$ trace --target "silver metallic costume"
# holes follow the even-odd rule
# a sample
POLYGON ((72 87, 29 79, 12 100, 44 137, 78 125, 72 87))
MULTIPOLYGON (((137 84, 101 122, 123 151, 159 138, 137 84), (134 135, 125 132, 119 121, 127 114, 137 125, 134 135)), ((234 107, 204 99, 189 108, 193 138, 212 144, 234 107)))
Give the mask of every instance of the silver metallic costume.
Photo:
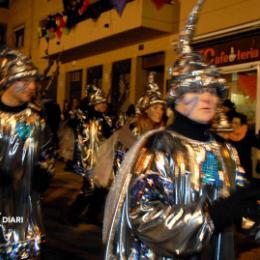
POLYGON ((104 94, 100 89, 90 84, 87 88, 87 95, 81 105, 76 117, 76 130, 75 147, 73 163, 73 172, 74 172, 83 176, 83 184, 80 192, 76 199, 71 206, 68 215, 68 219, 71 224, 76 224, 80 221, 80 217, 84 217, 87 218, 89 223, 98 224, 98 219, 97 217, 100 213, 105 200, 105 197, 107 192, 105 189, 99 188, 93 180, 93 170, 97 163, 97 156, 99 152, 100 145, 112 134, 112 123, 109 116, 104 115, 106 114, 95 109, 96 105, 107 102, 106 101, 104 94), (84 216, 82 214, 86 212, 84 216))
POLYGON ((104 94, 100 89, 90 84, 87 88, 88 92, 86 96, 86 105, 83 109, 82 107, 78 109, 74 119, 75 121, 76 135, 73 168, 74 172, 87 177, 90 177, 92 170, 96 164, 96 159, 98 152, 99 147, 105 139, 111 135, 112 131, 112 122, 110 118, 103 113, 93 110, 94 105, 101 103, 106 102, 104 94))
POLYGON ((129 126, 134 136, 139 137, 146 132, 153 129, 161 127, 164 125, 163 118, 162 118, 160 123, 156 123, 151 120, 148 116, 147 113, 147 109, 151 106, 152 106, 156 104, 161 104, 164 108, 165 104, 165 101, 161 92, 160 91, 159 86, 155 82, 154 78, 155 76, 155 72, 150 72, 148 78, 148 83, 146 87, 145 93, 143 95, 137 102, 136 107, 135 105, 136 113, 135 120, 133 120, 133 121, 129 126))
MULTIPOLYGON (((9 107, 0 102, 0 215, 0 259, 29 259, 38 255, 40 250, 40 245, 44 236, 40 219, 40 207, 39 192, 46 188, 54 170, 54 163, 52 142, 46 128, 45 122, 34 105, 26 103, 18 107, 9 107)), ((6 49, 0 53, 0 57, 4 58, 1 64, 1 88, 7 88, 9 84, 17 80, 22 80, 28 78, 37 78, 38 72, 29 59, 17 51, 6 49)))
MULTIPOLYGON (((175 260, 174 255, 188 255, 192 253, 199 252, 206 247, 214 232, 214 226, 207 211, 207 205, 220 196, 229 196, 229 190, 237 184, 244 184, 243 173, 239 166, 235 151, 228 144, 222 145, 212 138, 210 142, 202 142, 190 139, 172 131, 157 132, 161 137, 150 151, 144 143, 139 150, 135 163, 128 169, 130 173, 126 176, 125 183, 120 182, 112 188, 111 192, 119 189, 119 185, 125 185, 120 188, 122 196, 130 181, 125 201, 120 197, 115 206, 113 202, 107 205, 110 209, 110 215, 112 206, 119 207, 124 202, 121 216, 113 215, 115 223, 114 229, 106 230, 104 235, 108 238, 108 243, 106 255, 106 259, 163 259, 162 255, 175 260), (156 147, 169 145, 173 146, 171 154, 156 147)), ((105 222, 112 219, 105 215, 105 222)), ((147 136, 140 142, 147 142, 147 136)), ((154 138, 154 134, 149 138, 154 138)))
MULTIPOLYGON (((137 144, 129 151, 122 165, 121 170, 111 188, 107 200, 104 219, 103 240, 107 245, 105 259, 216 259, 234 259, 233 236, 231 230, 225 230, 221 233, 214 233, 216 228, 209 212, 209 206, 219 198, 229 197, 231 191, 237 187, 245 184, 244 172, 240 165, 236 150, 209 132, 210 126, 200 124, 177 113, 175 121, 172 126, 165 130, 157 130, 149 132, 141 138, 137 144), (197 134, 205 139, 191 137, 197 134), (186 132, 190 132, 190 136, 186 132)), ((198 13, 204 1, 199 0, 190 16, 185 30, 181 35, 178 48, 179 58, 174 65, 172 87, 167 100, 176 102, 182 94, 189 92, 202 92, 206 91, 216 93, 221 97, 225 95, 227 88, 217 69, 213 66, 208 66, 200 55, 192 52, 190 45, 195 28, 198 13)))
POLYGON ((98 158, 98 164, 96 165, 93 173, 94 181, 97 185, 108 188, 111 184, 111 179, 112 181, 119 171, 123 160, 126 153, 129 149, 137 140, 141 135, 150 130, 163 126, 165 124, 161 118, 161 122, 157 123, 153 122, 148 116, 146 112, 149 107, 158 104, 165 105, 165 101, 160 93, 158 85, 154 81, 154 72, 151 72, 148 78, 148 82, 145 93, 138 101, 136 107, 136 113, 135 118, 130 121, 125 123, 123 126, 113 133, 113 135, 102 144, 100 148, 100 152, 98 158))

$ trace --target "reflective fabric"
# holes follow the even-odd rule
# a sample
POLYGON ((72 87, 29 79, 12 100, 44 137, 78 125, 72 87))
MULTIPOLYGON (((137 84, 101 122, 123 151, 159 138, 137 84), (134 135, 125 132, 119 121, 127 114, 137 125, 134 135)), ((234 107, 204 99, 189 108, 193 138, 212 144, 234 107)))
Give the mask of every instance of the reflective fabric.
MULTIPOLYGON (((230 190, 235 188, 236 184, 242 185, 246 181, 236 158, 236 154, 232 147, 224 143, 218 143, 213 139, 209 142, 200 142, 185 137, 172 131, 162 131, 161 136, 157 134, 151 146, 147 147, 148 140, 153 140, 153 135, 149 137, 147 141, 142 140, 143 146, 139 151, 131 171, 131 180, 129 186, 121 188, 117 209, 123 206, 119 220, 112 211, 112 218, 115 222, 111 227, 107 246, 106 259, 178 259, 178 257, 189 256, 193 257, 197 254, 201 254, 209 248, 209 244, 213 242, 214 225, 208 213, 208 205, 217 198, 229 196, 230 190), (126 200, 123 193, 127 190, 126 200)), ((216 254, 216 247, 213 245, 213 253, 216 254)))
POLYGON ((103 141, 111 135, 112 131, 112 123, 110 117, 106 116, 102 113, 93 111, 93 113, 88 113, 83 111, 79 109, 76 116, 76 135, 73 168, 74 172, 83 176, 89 178, 94 166, 96 165, 97 156, 99 148, 103 141))
POLYGON ((42 174, 49 178, 53 171, 54 160, 51 155, 52 149, 50 139, 46 140, 45 121, 40 117, 38 113, 29 107, 17 113, 6 112, 0 111, 0 214, 0 259, 28 259, 39 254, 39 248, 43 235, 40 218, 40 208, 39 193, 34 190, 34 182, 38 188, 40 180, 38 174, 42 174), (32 184, 32 179, 35 180, 32 184))

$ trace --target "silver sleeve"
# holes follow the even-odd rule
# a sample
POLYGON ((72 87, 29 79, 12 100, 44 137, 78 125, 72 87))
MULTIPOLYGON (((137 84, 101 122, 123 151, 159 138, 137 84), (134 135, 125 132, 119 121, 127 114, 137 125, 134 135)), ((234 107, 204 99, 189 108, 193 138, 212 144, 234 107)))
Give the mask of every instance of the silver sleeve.
POLYGON ((185 255, 200 251, 209 242, 214 230, 214 226, 207 211, 207 193, 201 190, 196 191, 192 188, 189 173, 179 176, 177 173, 179 167, 172 157, 162 153, 156 153, 152 154, 146 153, 142 153, 137 162, 137 169, 134 170, 136 174, 130 186, 127 199, 128 207, 128 222, 137 237, 159 255, 167 256, 178 255, 185 255))

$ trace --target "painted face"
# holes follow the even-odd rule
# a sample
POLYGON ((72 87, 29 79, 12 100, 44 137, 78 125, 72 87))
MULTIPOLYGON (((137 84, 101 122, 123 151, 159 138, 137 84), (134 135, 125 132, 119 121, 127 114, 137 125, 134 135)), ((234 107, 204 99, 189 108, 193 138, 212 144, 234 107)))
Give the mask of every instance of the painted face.
POLYGON ((149 119, 153 122, 156 123, 160 123, 162 120, 163 115, 165 110, 164 111, 164 106, 161 104, 153 104, 155 105, 151 105, 146 111, 147 114, 149 119))
POLYGON ((105 102, 101 102, 103 103, 96 104, 94 108, 96 111, 103 113, 107 111, 107 103, 105 102))
POLYGON ((241 126, 242 125, 241 122, 240 118, 236 117, 235 116, 232 120, 232 124, 231 124, 233 129, 235 130, 241 126))
POLYGON ((206 91, 205 92, 199 93, 186 93, 177 101, 176 108, 177 111, 183 114, 192 120, 200 123, 204 123, 204 124, 208 123, 214 118, 219 98, 218 98, 216 94, 206 91))
POLYGON ((13 96, 19 103, 25 103, 30 101, 35 94, 36 92, 36 84, 34 80, 33 79, 30 79, 26 80, 21 80, 17 81, 11 85, 8 89, 9 90, 9 94, 13 96))

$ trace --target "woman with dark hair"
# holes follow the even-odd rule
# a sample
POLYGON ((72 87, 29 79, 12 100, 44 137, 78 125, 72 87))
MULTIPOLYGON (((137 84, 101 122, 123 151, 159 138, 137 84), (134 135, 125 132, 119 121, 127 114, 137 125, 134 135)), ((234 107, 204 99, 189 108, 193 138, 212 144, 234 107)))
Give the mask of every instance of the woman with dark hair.
POLYGON ((229 99, 225 99, 222 104, 222 105, 224 112, 226 115, 229 121, 230 122, 231 122, 233 117, 236 112, 236 107, 234 103, 229 99))
POLYGON ((237 112, 233 114, 232 123, 232 127, 234 131, 228 134, 227 138, 229 141, 236 149, 238 153, 240 160, 240 162, 244 169, 249 180, 252 180, 252 173, 253 175, 252 168, 252 155, 251 148, 254 147, 260 149, 260 141, 259 139, 252 130, 250 130, 247 124, 247 117, 243 114, 237 112))

